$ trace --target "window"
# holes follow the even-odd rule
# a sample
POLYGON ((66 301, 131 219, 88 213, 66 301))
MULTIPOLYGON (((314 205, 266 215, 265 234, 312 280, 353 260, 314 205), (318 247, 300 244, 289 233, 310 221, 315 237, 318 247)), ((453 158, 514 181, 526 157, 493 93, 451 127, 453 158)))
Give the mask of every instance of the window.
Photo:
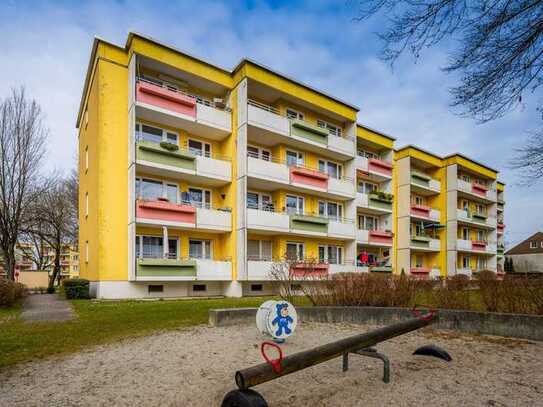
POLYGON ((302 153, 294 151, 288 150, 286 152, 287 165, 290 166, 303 166, 304 162, 304 158, 302 153))
POLYGON ((530 244, 530 248, 532 249, 536 249, 538 247, 537 242, 538 241, 531 241, 530 244))
POLYGON ((198 188, 188 188, 188 203, 193 206, 197 207, 211 209, 211 191, 198 188))
POLYGON ((326 217, 337 221, 341 221, 343 217, 343 205, 332 202, 323 201, 319 201, 318 206, 319 204, 319 216, 326 217))
POLYGON ((174 184, 166 184, 166 195, 167 199, 171 202, 177 203, 178 201, 178 186, 174 184))
POLYGON ((247 259, 255 261, 272 261, 272 242, 268 240, 247 240, 247 259))
POLYGON ((380 158, 378 154, 367 150, 363 150, 359 149, 358 151, 358 155, 362 157, 375 159, 379 159, 380 158))
POLYGON ((477 257, 477 270, 485 270, 487 267, 487 262, 485 258, 481 257, 477 257))
POLYGON ((471 177, 469 175, 463 174, 462 173, 461 178, 462 180, 466 182, 471 182, 471 177))
POLYGON ((197 140, 189 139, 188 142, 188 148, 191 153, 198 156, 211 157, 211 146, 209 143, 205 143, 197 140))
POLYGON ((263 291, 263 285, 261 284, 251 284, 250 288, 252 292, 253 291, 263 291))
POLYGON ((141 178, 136 178, 136 196, 140 199, 156 200, 157 198, 168 197, 173 194, 172 189, 175 188, 175 199, 173 199, 173 203, 177 201, 177 186, 169 183, 167 187, 165 187, 162 181, 158 181, 149 179, 141 178))
POLYGON ((164 141, 175 144, 178 144, 178 134, 159 128, 139 123, 136 123, 136 139, 150 141, 154 143, 160 143, 164 141))
POLYGON ((424 262, 423 261, 423 256, 418 254, 412 257, 413 265, 413 267, 419 268, 423 267, 424 262))
POLYGON ((89 165, 89 157, 88 146, 86 146, 85 149, 85 171, 88 171, 89 165))
POLYGON ((207 286, 204 284, 194 284, 192 287, 193 292, 203 292, 207 291, 207 286))
POLYGON ((267 194, 247 191, 247 208, 255 209, 259 209, 269 211, 274 211, 274 207, 271 196, 267 194))
POLYGON ((319 263, 339 264, 343 264, 343 248, 339 246, 327 245, 322 245, 318 247, 319 255, 319 263))
POLYGON ((298 111, 291 108, 287 108, 286 110, 286 114, 287 118, 291 119, 304 120, 304 114, 298 111))
POLYGON ((411 227, 412 234, 414 229, 414 232, 413 236, 423 236, 424 232, 424 228, 422 222, 416 222, 418 223, 413 223, 411 226, 411 227))
POLYGON ((463 256, 462 259, 462 268, 467 269, 471 268, 470 262, 471 262, 470 256, 463 256))
POLYGON ((462 235, 461 235, 463 240, 469 240, 469 229, 467 228, 462 228, 461 231, 462 235))
POLYGON ((485 206, 481 204, 476 204, 475 209, 476 209, 476 213, 481 215, 485 215, 485 206))
POLYGON ((359 181, 358 184, 358 191, 359 193, 368 194, 378 190, 378 186, 377 184, 365 181, 359 181))
POLYGON ((477 230, 477 240, 480 241, 485 241, 486 239, 485 232, 481 230, 477 230))
POLYGON ((332 162, 323 160, 319 160, 319 171, 328 174, 331 178, 341 179, 343 174, 342 173, 342 169, 343 171, 342 165, 332 162))
POLYGON ((248 145, 247 148, 247 155, 254 158, 261 159, 267 161, 271 161, 271 152, 268 150, 258 147, 248 145))
POLYGON ((327 122, 321 120, 317 120, 317 123, 318 127, 324 128, 328 130, 329 134, 334 136, 341 137, 342 133, 341 128, 337 126, 331 124, 327 122))
POLYGON ((89 211, 89 201, 88 192, 86 192, 85 195, 85 217, 88 217, 89 211))
POLYGON ((172 238, 168 239, 168 246, 166 251, 164 250, 163 243, 163 237, 157 236, 152 236, 136 235, 136 258, 161 258, 165 257, 173 259, 178 258, 178 242, 177 238, 172 238))
POLYGON ((195 240, 191 239, 189 242, 189 258, 206 259, 211 259, 212 255, 211 240, 195 240))
POLYGON ((461 200, 461 209, 465 210, 465 211, 469 212, 469 202, 466 200, 461 200))
POLYGON ((424 206, 425 204, 425 198, 421 196, 416 195, 412 195, 412 201, 415 205, 419 205, 424 206))
POLYGON ((164 289, 163 285, 149 285, 148 288, 148 293, 161 293, 165 290, 164 289))
POLYGON ((359 225, 359 229, 365 230, 369 230, 369 231, 378 229, 378 221, 377 217, 365 215, 359 215, 358 220, 359 225))
POLYGON ((287 242, 286 249, 286 258, 292 261, 303 261, 305 257, 305 246, 303 243, 295 242, 287 242))
POLYGON ((286 195, 286 205, 287 213, 292 214, 304 214, 304 198, 290 195, 286 195))

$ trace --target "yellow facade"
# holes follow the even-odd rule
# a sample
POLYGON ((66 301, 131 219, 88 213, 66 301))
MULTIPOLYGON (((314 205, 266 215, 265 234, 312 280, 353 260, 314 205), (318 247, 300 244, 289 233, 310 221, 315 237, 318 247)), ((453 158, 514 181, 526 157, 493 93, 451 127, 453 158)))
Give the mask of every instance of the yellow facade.
MULTIPOLYGON (((139 296, 147 286, 159 283, 173 287, 171 293, 179 293, 195 281, 219 281, 227 295, 239 295, 251 281, 260 281, 248 267, 249 250, 259 250, 276 259, 284 257, 288 241, 303 244, 305 257, 319 258, 319 246, 341 248, 342 264, 329 264, 337 272, 384 268, 398 273, 403 269, 430 268, 447 277, 451 256, 447 252, 452 211, 469 207, 469 214, 477 209, 477 195, 465 206, 463 200, 470 198, 460 193, 451 206, 451 167, 495 184, 498 172, 458 154, 442 158, 412 145, 394 151, 394 138, 356 123, 358 108, 248 60, 244 60, 232 70, 224 69, 132 32, 123 48, 100 40, 95 41, 78 116, 80 161, 79 274, 98 286, 102 285, 105 298, 114 296, 118 286, 139 296), (135 190, 136 179, 145 179, 150 186, 155 181, 176 188, 180 196, 202 199, 188 194, 190 187, 210 191, 210 206, 199 206, 181 222, 179 202, 171 202, 163 196, 156 196, 146 211, 138 206, 135 190), (153 258, 146 267, 143 252, 155 241, 154 252, 176 257, 172 261, 191 257, 189 239, 212 241, 212 265, 198 259, 195 274, 172 275, 170 270, 159 278, 154 273, 166 265, 153 258), (432 248, 408 247, 419 220, 410 219, 411 206, 419 206, 435 215, 432 248), (150 126, 160 133, 143 135, 143 140, 153 140, 151 147, 143 145, 135 135, 135 125, 150 126), (411 172, 428 179, 434 190, 418 186, 408 188, 411 172), (288 207, 287 195, 303 198, 303 208, 288 207), (292 167, 314 170, 321 175, 293 175, 292 167), (178 245, 171 254, 165 246, 165 236, 177 239, 178 245), (167 151, 162 145, 167 133, 178 147, 167 151), (271 202, 248 203, 248 192, 257 193, 257 201, 271 197, 271 202), (287 151, 299 153, 298 162, 287 164, 287 151), (360 252, 372 255, 368 264, 359 264, 360 252), (296 112, 302 130, 293 127, 292 112, 296 112), (151 151, 148 161, 138 158, 141 151, 151 151), (143 91, 135 86, 143 77, 146 87, 143 91), (213 275, 214 269, 229 270, 227 274, 213 275), (195 146, 209 144, 204 155, 195 146), (135 236, 141 236, 141 247, 135 248, 135 236), (157 211, 162 211, 164 218, 156 218, 157 211)), ((496 191, 503 192, 504 186, 498 182, 496 191)), ((474 227, 469 228, 473 240, 474 227)))

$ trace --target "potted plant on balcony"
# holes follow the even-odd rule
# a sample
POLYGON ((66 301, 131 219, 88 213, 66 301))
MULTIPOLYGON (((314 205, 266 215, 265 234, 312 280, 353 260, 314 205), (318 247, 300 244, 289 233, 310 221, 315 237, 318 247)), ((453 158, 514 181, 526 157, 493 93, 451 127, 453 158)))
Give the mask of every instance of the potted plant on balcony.
POLYGON ((160 146, 164 149, 171 152, 179 150, 179 146, 176 144, 165 141, 161 141, 163 142, 160 142, 160 146))

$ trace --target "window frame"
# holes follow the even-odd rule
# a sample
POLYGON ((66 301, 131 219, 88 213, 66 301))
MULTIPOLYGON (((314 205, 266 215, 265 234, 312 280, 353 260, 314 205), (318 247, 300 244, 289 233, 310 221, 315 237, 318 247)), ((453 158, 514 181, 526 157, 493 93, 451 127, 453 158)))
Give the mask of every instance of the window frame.
POLYGON ((290 214, 290 213, 302 215, 305 214, 305 198, 302 196, 290 194, 286 194, 285 199, 285 208, 286 212, 290 214), (288 201, 289 197, 291 198, 295 198, 296 200, 296 210, 293 212, 289 212, 288 201), (300 201, 301 203, 301 211, 300 208, 300 201))
POLYGON ((189 258, 193 259, 208 260, 213 260, 214 256, 213 255, 213 240, 211 239, 206 239, 190 238, 190 236, 188 240, 189 254, 189 258), (202 257, 192 257, 190 254, 190 250, 191 242, 198 242, 202 244, 202 257), (209 242, 209 257, 207 256, 206 243, 207 242, 209 242))
POLYGON ((147 124, 140 121, 135 122, 135 128, 136 140, 143 140, 141 135, 142 131, 142 126, 145 126, 159 130, 161 130, 162 134, 161 138, 161 142, 166 142, 170 143, 172 141, 168 140, 168 134, 172 134, 176 135, 176 143, 172 143, 180 147, 180 132, 168 130, 162 127, 147 124))
POLYGON ((285 254, 288 259, 288 249, 289 245, 295 245, 296 247, 296 259, 292 260, 299 261, 304 261, 306 252, 305 249, 305 243, 303 242, 287 241, 286 244, 286 249, 285 254), (300 259, 300 249, 301 247, 301 252, 303 256, 300 259))
POLYGON ((272 161, 272 155, 271 150, 261 147, 249 144, 247 146, 247 156, 250 157, 270 162, 272 161), (249 148, 252 148, 257 150, 257 155, 255 158, 254 156, 249 154, 249 148), (268 158, 264 158, 264 152, 268 154, 268 158))
POLYGON ((291 167, 292 166, 299 166, 303 167, 305 162, 305 154, 302 152, 297 150, 291 149, 287 149, 285 152, 286 162, 287 166, 291 167), (288 157, 289 153, 295 153, 296 155, 296 164, 293 165, 288 163, 288 157))
POLYGON ((203 201, 204 201, 200 206, 194 206, 192 202, 197 202, 195 201, 189 200, 189 205, 193 206, 199 208, 208 209, 212 209, 213 205, 213 191, 210 189, 199 187, 189 185, 186 192, 188 193, 189 199, 190 197, 190 191, 193 190, 198 190, 202 192, 203 201), (205 202, 206 192, 209 192, 209 206, 207 206, 204 202, 205 202))
POLYGON ((197 156, 199 156, 207 158, 212 158, 213 153, 212 148, 212 144, 209 142, 203 141, 192 137, 187 139, 187 150, 193 154, 197 156), (190 142, 200 143, 202 146, 201 154, 195 153, 194 153, 192 149, 191 151, 190 142), (206 152, 206 151, 206 147, 208 147, 210 151, 206 152))
POLYGON ((330 177, 340 180, 343 178, 343 164, 342 164, 338 162, 325 159, 319 159, 318 162, 319 168, 319 172, 321 172, 326 174, 330 177), (332 164, 336 166, 337 168, 337 176, 332 176, 329 171, 329 165, 332 164), (321 170, 321 163, 325 164, 324 165, 324 170, 321 170))
MULTIPOLYGON (((530 241, 530 249, 537 249, 538 247, 537 241, 530 241)), ((543 246, 543 241, 542 244, 543 246)))
POLYGON ((304 121, 305 119, 305 114, 302 112, 296 109, 289 107, 287 107, 285 111, 285 115, 288 119, 295 120, 299 120, 304 121), (291 117, 289 116, 289 112, 290 112, 294 113, 296 117, 291 117))
POLYGON ((319 119, 317 119, 317 126, 321 128, 326 129, 330 135, 338 137, 342 137, 343 132, 342 134, 343 129, 339 126, 331 123, 325 120, 319 119))

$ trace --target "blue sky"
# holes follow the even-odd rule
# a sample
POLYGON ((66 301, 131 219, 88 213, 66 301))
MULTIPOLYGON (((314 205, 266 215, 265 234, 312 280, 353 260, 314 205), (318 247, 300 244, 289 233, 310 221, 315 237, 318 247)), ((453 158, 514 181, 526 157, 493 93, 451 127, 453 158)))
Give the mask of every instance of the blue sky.
POLYGON ((507 168, 515 147, 521 144, 527 131, 538 126, 533 97, 526 97, 527 104, 499 120, 480 126, 472 120, 458 117, 449 107, 450 98, 448 90, 456 80, 440 71, 447 61, 447 45, 443 44, 427 51, 416 62, 407 54, 392 69, 378 59, 379 44, 374 33, 385 23, 380 16, 363 23, 352 22, 352 17, 356 14, 355 1, 239 1, 217 2, 204 0, 175 2, 163 1, 137 1, 53 2, 4 0, 0 5, 0 31, 2 58, 0 66, 0 99, 14 86, 25 85, 29 94, 42 104, 51 133, 47 169, 69 169, 75 164, 77 135, 74 124, 92 40, 95 35, 124 46, 128 31, 137 31, 228 68, 233 67, 242 57, 246 56, 361 107, 358 121, 397 137, 397 147, 412 143, 439 154, 447 154, 459 151, 500 170, 500 178, 507 183, 506 240, 511 244, 543 228, 543 184, 529 188, 518 187, 516 174, 507 168))

